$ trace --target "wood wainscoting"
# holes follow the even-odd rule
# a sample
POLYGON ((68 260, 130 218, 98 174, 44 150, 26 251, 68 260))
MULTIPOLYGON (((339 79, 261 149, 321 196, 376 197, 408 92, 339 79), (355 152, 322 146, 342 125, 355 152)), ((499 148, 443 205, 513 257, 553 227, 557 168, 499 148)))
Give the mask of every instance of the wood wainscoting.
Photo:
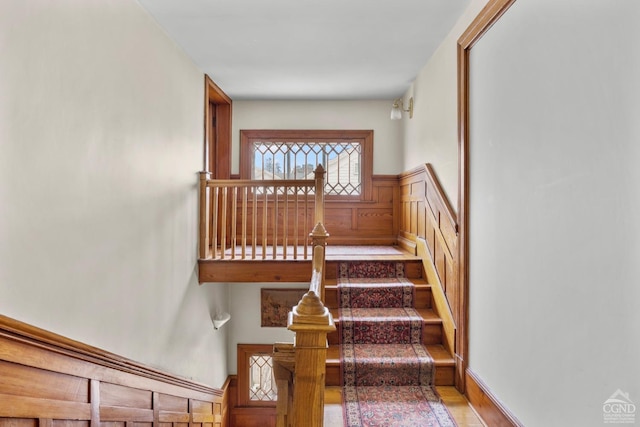
POLYGON ((325 200, 325 227, 329 234, 328 244, 333 245, 392 245, 396 243, 399 227, 398 216, 396 211, 399 199, 398 180, 398 175, 376 175, 372 176, 371 200, 325 200))
POLYGON ((0 427, 53 427, 61 425, 69 427, 98 427, 107 423, 112 427, 223 427, 227 425, 225 392, 160 371, 104 351, 0 315, 0 427))
POLYGON ((399 189, 400 193, 400 205, 398 243, 406 249, 415 251, 420 240, 424 239, 433 265, 452 314, 454 323, 450 328, 456 329, 453 352, 456 360, 456 385, 460 390, 464 389, 465 358, 462 349, 466 347, 464 342, 466 333, 463 329, 465 325, 466 312, 458 278, 458 228, 456 216, 431 166, 426 164, 400 175, 399 189))

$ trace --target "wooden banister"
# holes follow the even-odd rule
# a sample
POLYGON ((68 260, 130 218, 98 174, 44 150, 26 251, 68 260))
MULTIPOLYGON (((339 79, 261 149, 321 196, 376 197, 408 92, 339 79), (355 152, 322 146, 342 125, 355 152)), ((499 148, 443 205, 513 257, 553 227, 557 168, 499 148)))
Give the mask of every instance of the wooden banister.
POLYGON ((235 259, 278 258, 278 246, 282 247, 282 258, 287 259, 290 255, 286 248, 293 248, 292 256, 294 260, 299 258, 308 259, 310 255, 308 249, 310 245, 315 245, 314 238, 323 238, 320 234, 309 236, 308 231, 313 225, 324 221, 324 202, 325 170, 320 164, 316 169, 314 179, 300 180, 239 180, 235 179, 211 180, 209 172, 200 172, 199 255, 200 259, 235 259))
POLYGON ((278 389, 277 418, 277 427, 303 426, 307 427, 322 427, 324 416, 324 393, 326 366, 327 334, 336 329, 331 313, 324 305, 320 296, 323 291, 325 255, 325 246, 314 246, 313 269, 309 290, 289 314, 288 329, 296 333, 295 345, 290 347, 280 344, 274 345, 274 372, 278 389))
POLYGON ((322 223, 318 222, 310 234, 313 244, 314 251, 312 264, 313 268, 312 273, 311 287, 315 286, 313 281, 317 281, 317 288, 316 293, 324 303, 325 299, 325 252, 326 242, 329 236, 329 234, 322 223), (316 255, 316 251, 321 251, 322 254, 316 255))

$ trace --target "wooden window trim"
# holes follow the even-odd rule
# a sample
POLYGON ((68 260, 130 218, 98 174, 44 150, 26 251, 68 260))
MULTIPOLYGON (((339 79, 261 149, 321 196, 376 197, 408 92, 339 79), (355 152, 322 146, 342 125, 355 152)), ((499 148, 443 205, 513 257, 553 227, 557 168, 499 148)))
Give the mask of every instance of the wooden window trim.
POLYGON ((251 169, 252 143, 257 140, 265 141, 292 142, 302 142, 306 141, 317 142, 352 141, 362 145, 361 163, 361 194, 356 196, 342 195, 325 195, 326 200, 339 201, 368 201, 372 200, 373 152, 373 130, 240 130, 240 179, 251 179, 251 169))
POLYGON ((237 344, 237 398, 238 406, 245 407, 276 407, 276 401, 258 401, 249 399, 249 388, 250 366, 249 361, 251 356, 257 354, 273 354, 273 344, 237 344))

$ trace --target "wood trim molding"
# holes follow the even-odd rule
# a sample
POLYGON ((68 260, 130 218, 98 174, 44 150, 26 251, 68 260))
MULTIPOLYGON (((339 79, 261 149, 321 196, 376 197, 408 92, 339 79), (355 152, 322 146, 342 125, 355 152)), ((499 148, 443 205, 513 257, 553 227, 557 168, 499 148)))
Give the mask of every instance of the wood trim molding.
MULTIPOLYGON (((468 342, 469 315, 468 311, 469 277, 468 265, 469 259, 469 168, 469 57, 471 49, 475 44, 508 9, 517 0, 490 0, 467 28, 458 40, 457 47, 458 103, 458 146, 459 150, 458 161, 458 170, 459 174, 458 185, 458 255, 459 311, 463 317, 462 321, 458 325, 458 339, 457 358, 456 365, 460 372, 465 372, 469 355, 468 342)), ((462 376, 462 381, 458 386, 459 391, 464 392, 466 376, 462 376)))
MULTIPOLYGON (((72 357, 76 359, 116 370, 166 384, 188 389, 195 392, 209 395, 222 396, 222 391, 193 381, 158 370, 106 351, 27 324, 0 314, 0 336, 17 342, 44 349, 50 352, 72 357)), ((46 364, 41 367, 46 368, 46 364)))
POLYGON ((425 166, 427 179, 431 185, 435 188, 438 201, 442 208, 442 212, 446 214, 448 222, 456 229, 458 228, 457 221, 457 216, 453 209, 449 200, 446 196, 444 191, 431 164, 427 163, 425 166))
POLYGON ((462 46, 466 50, 471 49, 475 44, 508 9, 517 0, 490 0, 467 28, 458 41, 458 45, 462 46))
POLYGON ((486 425, 494 427, 522 427, 523 425, 495 396, 484 382, 473 372, 467 368, 466 377, 467 388, 466 395, 471 405, 480 416, 486 425))
POLYGON ((158 370, 91 346, 61 336, 7 317, 0 315, 0 388, 0 421, 11 421, 16 418, 32 419, 36 422, 44 420, 44 425, 55 425, 54 421, 81 420, 89 421, 87 426, 95 427, 102 422, 113 421, 126 423, 145 420, 156 425, 160 422, 202 419, 212 423, 212 427, 221 427, 226 424, 223 391, 158 370))
POLYGON ((207 75, 205 75, 204 114, 204 171, 212 172, 215 179, 229 179, 231 174, 232 117, 232 101, 212 79, 207 75), (216 126, 212 126, 212 121, 215 116, 216 126))
POLYGON ((250 357, 254 355, 271 355, 273 351, 273 344, 237 344, 237 407, 268 407, 276 409, 276 401, 265 400, 265 401, 250 400, 249 394, 250 378, 250 357))
MULTIPOLYGON (((459 288, 457 270, 458 242, 456 217, 431 165, 425 164, 399 175, 400 207, 401 223, 398 238, 399 245, 421 257, 428 282, 432 284, 432 290, 437 311, 442 318, 445 335, 445 346, 457 363, 461 359, 458 349, 460 345, 456 327, 463 319, 462 313, 457 310, 459 306, 459 288)), ((457 365, 455 373, 455 384, 464 384, 464 369, 457 365)))

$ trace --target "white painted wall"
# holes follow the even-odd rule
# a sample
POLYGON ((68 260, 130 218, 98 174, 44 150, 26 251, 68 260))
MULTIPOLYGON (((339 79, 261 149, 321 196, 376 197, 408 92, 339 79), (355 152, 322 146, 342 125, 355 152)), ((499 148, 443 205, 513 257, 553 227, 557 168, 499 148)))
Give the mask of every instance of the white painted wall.
POLYGON ((231 283, 229 287, 229 305, 232 318, 229 324, 227 358, 229 374, 237 374, 237 344, 273 344, 277 342, 293 342, 295 334, 284 327, 261 327, 261 288, 268 288, 272 289, 285 288, 308 289, 310 283, 231 283))
POLYGON ((228 375, 218 367, 226 365, 226 331, 214 332, 209 317, 209 306, 227 305, 226 288, 221 285, 198 286, 196 275, 197 217, 197 172, 202 167, 202 121, 203 75, 134 0, 104 0, 99 2, 79 0, 9 0, 0 2, 0 262, 0 313, 118 354, 219 388, 228 375))
POLYGON ((603 426, 603 403, 618 389, 628 393, 636 406, 640 405, 640 317, 637 305, 640 298, 640 186, 640 120, 640 49, 640 3, 634 0, 565 0, 519 0, 471 51, 471 62, 470 317, 470 366, 526 426, 603 426))
POLYGON ((239 130, 252 129, 347 129, 355 130, 374 129, 374 174, 398 174, 402 171, 400 122, 390 120, 392 100, 365 100, 361 101, 234 101, 233 106, 233 135, 232 173, 239 173, 239 130))
POLYGON ((404 143, 403 160, 403 171, 412 169, 425 163, 431 163, 453 208, 457 211, 458 183, 457 75, 457 40, 484 6, 488 0, 471 0, 468 6, 437 50, 421 70, 404 97, 407 106, 409 97, 414 96, 414 118, 409 120, 408 115, 403 115, 402 132, 404 143))

